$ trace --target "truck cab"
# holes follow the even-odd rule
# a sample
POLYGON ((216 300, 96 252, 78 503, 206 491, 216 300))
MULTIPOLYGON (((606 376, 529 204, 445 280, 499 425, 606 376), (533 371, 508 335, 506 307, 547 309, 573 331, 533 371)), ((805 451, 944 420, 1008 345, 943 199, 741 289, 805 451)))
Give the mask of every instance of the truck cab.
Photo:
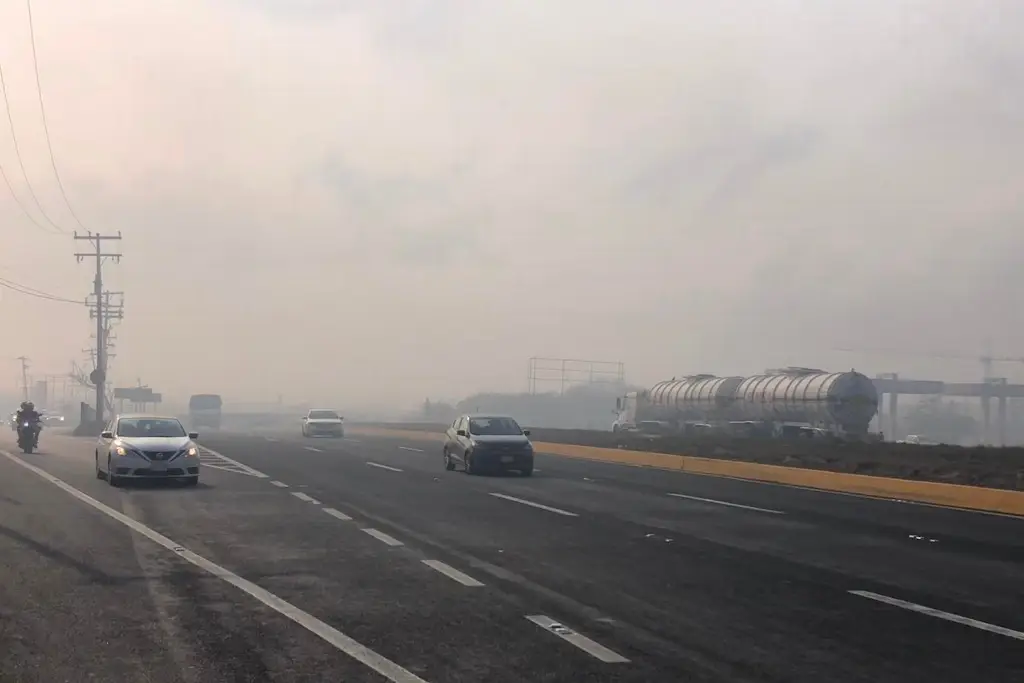
POLYGON ((198 394, 190 397, 189 404, 189 421, 192 428, 196 429, 204 427, 219 429, 221 425, 222 411, 222 399, 220 395, 212 394, 198 394))
POLYGON ((616 419, 613 424, 612 429, 613 432, 631 431, 637 431, 637 392, 629 392, 623 397, 616 398, 616 419))

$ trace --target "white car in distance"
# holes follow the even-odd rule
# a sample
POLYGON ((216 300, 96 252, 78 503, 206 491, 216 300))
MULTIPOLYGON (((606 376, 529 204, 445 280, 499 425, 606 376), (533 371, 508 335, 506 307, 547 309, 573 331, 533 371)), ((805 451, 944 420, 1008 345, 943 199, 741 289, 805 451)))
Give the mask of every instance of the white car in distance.
POLYGON ((311 409, 303 419, 302 432, 303 437, 309 438, 318 436, 339 438, 344 437, 344 424, 343 417, 333 410, 325 409, 311 409))

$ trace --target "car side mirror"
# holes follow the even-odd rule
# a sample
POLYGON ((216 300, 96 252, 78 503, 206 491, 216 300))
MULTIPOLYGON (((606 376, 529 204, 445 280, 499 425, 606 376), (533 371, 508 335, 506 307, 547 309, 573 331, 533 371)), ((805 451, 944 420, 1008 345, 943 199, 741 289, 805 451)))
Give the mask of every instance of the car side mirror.
POLYGON ((188 437, 192 440, 198 440, 199 438, 199 433, 197 432, 189 432, 188 437))
POLYGON ((467 435, 467 431, 463 429, 460 429, 456 432, 458 436, 462 437, 466 437, 467 435))
POLYGON ((307 416, 303 416, 302 419, 302 421, 307 421, 308 419, 308 417, 307 416))
POLYGON ((531 432, 531 430, 527 429, 522 431, 525 436, 530 436, 531 432))
POLYGON ((114 437, 113 432, 111 431, 104 431, 99 435, 103 439, 113 439, 114 437))

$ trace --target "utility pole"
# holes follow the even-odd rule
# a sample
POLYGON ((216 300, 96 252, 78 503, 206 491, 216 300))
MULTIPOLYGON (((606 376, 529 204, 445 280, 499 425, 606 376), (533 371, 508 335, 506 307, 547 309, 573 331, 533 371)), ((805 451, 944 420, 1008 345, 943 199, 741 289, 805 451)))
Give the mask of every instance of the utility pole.
POLYGON ((16 358, 21 362, 22 378, 23 398, 24 402, 29 400, 29 390, 27 370, 28 370, 28 363, 29 359, 24 356, 16 358))
MULTIPOLYGON (((89 295, 90 317, 102 316, 104 328, 102 339, 102 355, 104 359, 103 371, 106 379, 109 379, 110 371, 110 361, 118 355, 113 352, 116 336, 113 331, 114 322, 123 319, 123 292, 104 291, 99 306, 94 300, 95 296, 89 295)), ((95 350, 90 349, 93 367, 97 367, 100 345, 99 341, 95 350)), ((113 411, 113 403, 108 392, 104 392, 103 405, 113 411)))
POLYGON ((102 276, 102 266, 105 259, 109 258, 119 263, 122 253, 103 252, 104 241, 118 241, 122 239, 120 232, 116 235, 105 235, 90 232, 85 235, 80 235, 75 231, 74 240, 87 240, 94 245, 94 252, 76 253, 76 259, 80 262, 87 258, 95 258, 94 291, 97 346, 96 365, 90 377, 96 389, 96 423, 103 423, 105 403, 106 363, 106 334, 104 296, 102 276))

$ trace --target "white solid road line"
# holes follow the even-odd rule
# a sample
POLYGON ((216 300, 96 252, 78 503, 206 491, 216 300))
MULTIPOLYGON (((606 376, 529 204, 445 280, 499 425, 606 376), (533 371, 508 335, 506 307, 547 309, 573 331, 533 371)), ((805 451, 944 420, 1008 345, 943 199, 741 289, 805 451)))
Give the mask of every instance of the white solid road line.
POLYGON ((320 509, 324 512, 340 520, 345 521, 352 521, 352 517, 349 516, 335 509, 325 507, 320 509))
POLYGON ((412 452, 416 452, 421 453, 426 452, 422 449, 410 447, 400 446, 399 445, 398 449, 412 452))
POLYGON ((544 615, 527 615, 526 618, 543 629, 554 634, 601 661, 607 663, 629 663, 628 659, 548 617, 544 615))
POLYGON ((304 446, 305 450, 319 453, 323 452, 322 450, 314 447, 308 446, 304 446))
POLYGON ((514 502, 566 516, 575 517, 580 516, 576 513, 570 512, 538 503, 500 493, 491 492, 489 495, 514 502))
POLYGON ((264 437, 266 441, 271 442, 277 442, 278 440, 278 439, 270 437, 264 437))
POLYGON ((245 473, 258 478, 269 478, 269 476, 242 463, 205 446, 200 446, 200 451, 204 451, 231 464, 245 473))
POLYGON ((373 462, 368 461, 365 463, 369 466, 372 466, 378 468, 396 472, 403 472, 403 470, 401 469, 385 465, 373 462))
POLYGON ((294 492, 294 491, 290 493, 297 498, 305 502, 311 503, 315 505, 321 505, 320 501, 313 498, 305 493, 301 492, 294 492))
POLYGON ((270 483, 275 486, 281 488, 288 488, 288 485, 280 481, 276 480, 272 480, 270 483))
POLYGON ((428 683, 416 675, 329 625, 274 594, 193 552, 138 521, 119 512, 37 467, 5 451, 0 451, 4 457, 36 474, 75 498, 168 550, 175 555, 227 583, 234 586, 285 617, 319 637, 339 650, 395 683, 428 683))
POLYGON ((483 587, 484 584, 443 562, 436 560, 421 560, 424 564, 433 569, 461 584, 468 587, 483 587))
POLYGON ((404 545, 402 542, 385 533, 372 528, 363 528, 362 531, 390 546, 396 547, 404 545))
POLYGON ((781 511, 745 505, 718 500, 676 493, 669 493, 666 495, 678 498, 713 504, 743 509, 772 514, 786 514, 781 511))
POLYGON ((984 631, 1024 641, 1024 633, 973 619, 935 609, 868 591, 853 590, 849 593, 911 611, 967 626, 984 631))

